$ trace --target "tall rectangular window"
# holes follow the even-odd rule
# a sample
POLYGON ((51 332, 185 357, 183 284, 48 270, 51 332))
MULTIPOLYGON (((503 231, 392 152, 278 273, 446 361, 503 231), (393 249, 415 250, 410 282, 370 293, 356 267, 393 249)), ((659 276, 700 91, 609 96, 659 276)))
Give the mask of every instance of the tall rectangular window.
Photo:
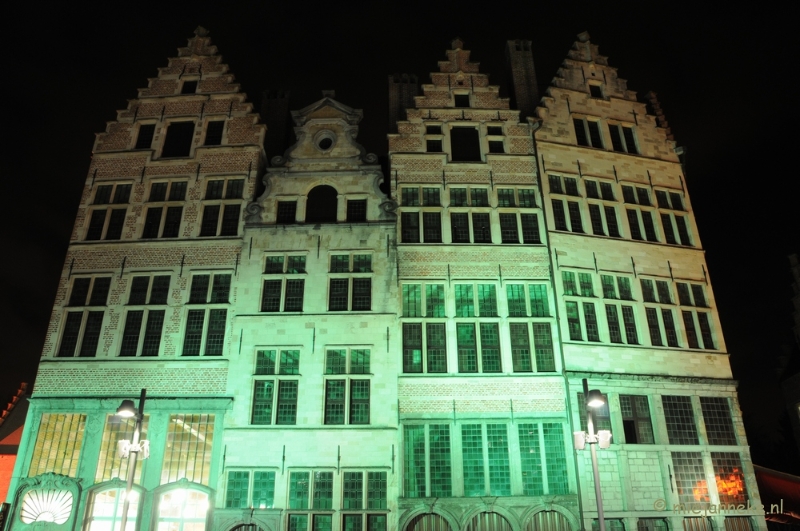
MULTIPOLYGON (((227 322, 227 307, 211 307, 202 309, 189 309, 187 317, 182 355, 186 356, 211 355, 222 355, 224 346, 224 339, 227 322)), ((221 305, 229 302, 231 274, 201 274, 192 276, 189 304, 221 305)))
POLYGON ((428 425, 405 425, 403 431, 404 495, 410 498, 429 497, 447 497, 452 496, 452 478, 450 426, 446 424, 430 424, 428 425))
POLYGON ((97 350, 111 281, 111 277, 76 277, 73 282, 68 304, 69 308, 62 326, 62 334, 57 357, 95 357, 97 350))
POLYGON ((139 129, 136 142, 134 149, 150 149, 152 144, 153 136, 154 138, 155 126, 157 124, 143 124, 139 126, 139 129))
POLYGON ((217 146, 222 144, 222 140, 225 121, 223 120, 214 120, 207 123, 204 145, 207 146, 217 146))
POLYGON ((167 305, 170 280, 170 275, 157 275, 152 277, 148 276, 139 276, 133 277, 131 291, 128 302, 128 307, 119 356, 158 356, 160 348, 165 312, 163 308, 167 305))
POLYGON ((193 121, 183 121, 181 122, 172 122, 168 124, 161 156, 165 158, 189 157, 191 146, 193 141, 195 124, 193 121))
POLYGON ((669 440, 669 444, 699 444, 692 405, 690 396, 675 396, 663 395, 662 401, 669 440))
POLYGON ((623 424, 625 437, 625 442, 629 444, 654 444, 654 438, 647 396, 637 395, 620 395, 620 407, 623 420, 623 424))
POLYGON ((452 127, 450 131, 451 147, 451 160, 454 162, 482 162, 479 133, 476 127, 452 127))
POLYGON ((205 201, 199 236, 237 236, 239 229, 241 206, 241 200, 243 195, 244 179, 228 179, 226 180, 209 180, 206 187, 205 201), (222 200, 236 200, 240 200, 235 203, 218 203, 222 200))
POLYGON ((343 379, 345 380, 325 380, 325 401, 324 424, 369 424, 370 414, 370 380, 343 379))
POLYGON ((188 481, 210 486, 211 459, 214 440, 214 430, 215 414, 174 414, 169 417, 167 432, 167 442, 161 472, 161 484, 171 483, 186 478, 188 481))
MULTIPOLYGON (((101 444, 95 476, 95 483, 107 481, 117 478, 127 477, 129 461, 118 457, 118 442, 123 439, 132 440, 136 421, 132 418, 122 418, 116 415, 109 414, 106 418, 102 437, 101 444)), ((141 427, 141 440, 147 440, 147 432, 149 425, 149 415, 145 414, 141 427)), ((135 479, 137 483, 141 480, 142 463, 140 459, 136 464, 135 479)))
POLYGON ((722 397, 700 397, 700 402, 702 410, 704 422, 708 439, 708 444, 717 445, 737 445, 728 398, 722 397))
POLYGON ((536 423, 534 424, 519 424, 518 428, 520 456, 520 469, 522 474, 523 488, 523 494, 527 496, 539 496, 547 494, 551 495, 568 493, 569 487, 566 465, 566 456, 564 450, 563 426, 558 423, 536 423))
POLYGON ((86 420, 86 414, 52 414, 44 413, 41 418, 28 473, 29 478, 48 472, 73 477, 77 477, 77 470, 81 452, 86 420))
POLYGON ((699 502, 708 502, 709 498, 705 471, 701 452, 671 452, 672 460, 679 503, 686 504, 687 507, 696 507, 699 502))

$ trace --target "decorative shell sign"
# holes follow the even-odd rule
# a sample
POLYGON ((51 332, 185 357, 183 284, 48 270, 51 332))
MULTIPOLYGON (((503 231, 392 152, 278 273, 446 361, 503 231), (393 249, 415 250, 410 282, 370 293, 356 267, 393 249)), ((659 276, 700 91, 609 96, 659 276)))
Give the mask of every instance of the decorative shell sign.
POLYGON ((57 524, 64 524, 69 518, 73 508, 73 494, 66 490, 50 489, 44 490, 30 490, 25 494, 23 499, 20 513, 20 517, 23 523, 27 524, 31 524, 35 522, 51 522, 57 524))

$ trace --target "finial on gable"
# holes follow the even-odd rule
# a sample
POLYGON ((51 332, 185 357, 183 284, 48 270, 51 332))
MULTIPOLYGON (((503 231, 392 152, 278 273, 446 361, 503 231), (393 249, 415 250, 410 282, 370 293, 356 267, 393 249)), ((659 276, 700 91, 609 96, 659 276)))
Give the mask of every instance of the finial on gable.
POLYGON ((463 49, 464 44, 462 40, 460 38, 456 37, 451 43, 451 49, 455 50, 459 49, 463 49))
POLYGON ((589 42, 590 38, 588 31, 585 31, 577 35, 578 40, 581 42, 589 42))
POLYGON ((199 26, 194 30, 194 34, 199 37, 206 37, 208 36, 210 32, 205 28, 201 26, 199 26))
POLYGON ((335 99, 335 90, 322 90, 322 94, 324 98, 328 98, 335 99))

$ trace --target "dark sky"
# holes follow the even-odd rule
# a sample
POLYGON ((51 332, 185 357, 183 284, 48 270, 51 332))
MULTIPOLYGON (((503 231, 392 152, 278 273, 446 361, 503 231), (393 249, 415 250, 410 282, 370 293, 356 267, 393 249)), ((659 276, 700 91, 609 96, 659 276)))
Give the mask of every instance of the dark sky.
POLYGON ((790 279, 787 254, 800 251, 800 185, 789 156, 797 150, 798 84, 793 81, 797 48, 792 18, 780 10, 729 7, 713 13, 704 3, 644 2, 439 2, 294 2, 290 7, 273 2, 142 2, 62 3, 15 2, 6 11, 5 65, 2 175, 7 203, 2 212, 5 250, 0 279, 3 371, 0 375, 0 400, 10 396, 20 381, 33 381, 81 190, 87 174, 94 137, 158 71, 200 24, 206 28, 250 100, 258 106, 262 89, 289 89, 294 110, 318 100, 323 89, 335 89, 337 100, 365 111, 359 139, 371 153, 386 154, 388 73, 413 72, 425 83, 454 37, 460 37, 494 83, 504 85, 503 49, 506 39, 531 39, 541 88, 549 83, 578 33, 587 31, 634 91, 656 91, 678 144, 688 149, 687 178, 735 376, 740 382, 740 400, 756 463, 800 474, 800 462, 787 436, 776 371, 779 354, 799 355, 791 337, 790 279))

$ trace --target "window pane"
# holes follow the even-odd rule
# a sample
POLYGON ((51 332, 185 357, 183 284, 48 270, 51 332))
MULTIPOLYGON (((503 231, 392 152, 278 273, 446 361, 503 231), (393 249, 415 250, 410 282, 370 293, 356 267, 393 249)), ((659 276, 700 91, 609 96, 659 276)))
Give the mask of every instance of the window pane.
POLYGON ((272 424, 272 410, 273 394, 275 390, 275 383, 271 380, 256 380, 253 390, 253 416, 251 420, 251 424, 272 424))
POLYGON ((482 496, 486 494, 486 489, 484 471, 484 465, 482 433, 481 425, 477 424, 473 425, 466 424, 461 426, 464 491, 464 496, 482 496))
POLYGON ((532 244, 537 244, 541 243, 539 228, 538 218, 537 214, 520 214, 521 219, 523 243, 532 244))
POLYGON ((535 351, 536 368, 537 372, 551 372, 555 371, 555 359, 550 325, 547 323, 533 323, 533 332, 535 351))
POLYGON ((326 351, 326 374, 345 374, 347 371, 347 351, 344 349, 330 349, 326 351))
POLYGON ((527 317, 527 308, 525 298, 524 284, 509 284, 506 286, 507 298, 507 302, 509 314, 510 317, 527 317))
POLYGON ((147 209, 144 226, 142 234, 142 238, 154 238, 158 237, 159 233, 163 208, 159 206, 160 207, 151 207, 147 209))
POLYGON ((426 287, 426 313, 427 317, 445 317, 444 285, 428 284, 426 287))
POLYGON ((274 507, 275 481, 275 472, 255 471, 254 474, 252 500, 252 507, 263 509, 274 507))
POLYGON ((475 315, 472 285, 466 285, 456 284, 455 290, 456 317, 474 317, 475 315))
POLYGON ((458 370, 460 372, 477 372, 477 349, 474 324, 468 323, 456 323, 457 333, 458 370))
POLYGON ((281 292, 282 282, 281 280, 265 280, 263 290, 261 306, 261 312, 276 312, 280 311, 281 292))
POLYGON ((501 361, 499 343, 499 333, 498 324, 494 323, 480 323, 481 345, 481 360, 483 372, 501 372, 501 361))
POLYGON ((446 372, 446 360, 447 356, 446 347, 445 323, 428 323, 426 326, 426 332, 427 348, 426 352, 427 360, 427 372, 432 373, 442 373, 446 372))
MULTIPOLYGON (((289 480, 289 509, 308 509, 309 505, 310 485, 308 472, 291 472, 289 480)), ((297 518, 306 518, 306 515, 292 515, 290 518, 290 530, 295 531, 292 526, 292 517, 297 518)), ((302 527, 298 526, 296 531, 306 531, 307 527, 304 524, 302 527)))
POLYGON ((190 310, 188 313, 182 356, 196 356, 200 354, 200 349, 202 338, 202 334, 205 316, 205 310, 190 310))
POLYGON ((159 352, 165 312, 162 310, 152 310, 148 312, 147 323, 145 329, 145 334, 142 346, 141 356, 157 356, 159 352))
POLYGON ((126 209, 113 209, 110 213, 109 221, 105 239, 108 240, 119 240, 121 237, 123 227, 126 215, 126 209))
POLYGON ((279 374, 286 375, 295 375, 299 374, 299 360, 300 354, 299 350, 281 350, 280 355, 280 366, 279 374))
POLYGON ((517 214, 499 213, 501 232, 501 242, 514 244, 519 243, 519 236, 517 224, 517 214))
POLYGON ((698 444, 698 438, 691 401, 691 398, 687 396, 671 396, 663 395, 662 401, 669 440, 670 444, 698 444))
POLYGON ((567 317, 570 339, 580 341, 583 339, 582 334, 579 314, 578 303, 569 301, 565 303, 566 305, 567 317))
POLYGON ((363 509, 363 472, 344 472, 343 476, 342 509, 363 509))
POLYGON ((329 311, 347 311, 349 279, 330 279, 329 306, 329 311))
POLYGON ((422 325, 418 323, 403 323, 403 372, 408 373, 422 373, 422 325))
POLYGON ((280 381, 278 393, 276 423, 278 425, 292 425, 296 424, 297 403, 298 395, 298 381, 293 380, 287 381, 280 381))
POLYGON ((333 472, 314 472, 313 501, 312 509, 332 509, 333 485, 333 472))
MULTIPOLYGON (((420 425, 408 426, 404 426, 403 439, 404 444, 403 453, 403 465, 404 493, 406 497, 413 498, 426 497, 426 462, 425 439, 425 427, 420 425)), ((449 453, 448 455, 448 465, 449 463, 449 453)))
POLYGON ((441 228, 441 223, 440 214, 437 212, 423 212, 423 238, 426 243, 442 243, 441 228))
POLYGON ((228 204, 224 206, 222 221, 220 231, 220 236, 234 236, 238 234, 238 230, 240 215, 240 210, 241 206, 237 204, 235 205, 228 204))
POLYGON ((533 317, 545 317, 549 316, 549 303, 547 295, 547 287, 543 284, 528 284, 531 307, 531 313, 533 317))
POLYGON ((199 236, 217 236, 217 228, 220 211, 220 205, 206 205, 203 211, 203 215, 200 232, 199 236))
POLYGON ((270 375, 275 374, 276 362, 276 350, 259 350, 257 353, 255 375, 270 375))
POLYGON ((401 239, 402 243, 419 243, 420 239, 419 224, 419 216, 418 212, 404 212, 401 216, 401 222, 402 226, 401 239))
POLYGON ((370 384, 369 380, 351 380, 350 385, 350 409, 349 414, 350 424, 369 424, 370 408, 370 384))
POLYGON ((508 448, 508 443, 507 426, 504 424, 490 424, 486 425, 487 435, 489 476, 490 494, 493 496, 507 496, 511 495, 510 462, 508 448))
POLYGON ((700 401, 709 444, 718 445, 736 445, 736 439, 728 399, 724 397, 700 397, 700 401))
POLYGON ((343 380, 326 380, 325 399, 325 407, 324 424, 344 424, 345 420, 345 390, 346 382, 343 380))
POLYGON ((351 351, 350 374, 370 374, 370 350, 366 349, 352 349, 351 351))
POLYGON ((371 310, 371 278, 353 278, 353 292, 352 311, 367 311, 371 310))
POLYGON ((304 279, 286 279, 286 294, 284 304, 284 311, 289 312, 299 312, 303 311, 304 290, 304 279))
POLYGON ((451 225, 451 235, 453 243, 470 243, 470 239, 468 215, 467 213, 450 213, 451 225))
POLYGON ((88 312, 82 341, 79 353, 79 357, 94 357, 99 343, 99 338, 102 326, 104 312, 100 311, 88 312))
POLYGON ((140 331, 144 312, 141 310, 137 311, 129 311, 126 317, 126 321, 121 342, 120 356, 134 356, 137 354, 140 331))
POLYGON ((497 311, 496 288, 494 284, 478 284, 478 300, 479 312, 481 317, 495 317, 498 315, 497 311))
POLYGON ((222 355, 224 344, 224 338, 226 323, 227 309, 211 309, 205 347, 205 355, 212 356, 222 355))
POLYGON ((213 278, 213 283, 211 293, 211 303, 228 303, 230 290, 231 276, 230 274, 216 274, 213 278))
POLYGON ((402 288, 402 317, 422 317, 421 304, 421 286, 418 284, 404 284, 402 288))
POLYGON ((473 213, 472 216, 474 243, 492 243, 490 218, 489 214, 479 213, 473 213))

